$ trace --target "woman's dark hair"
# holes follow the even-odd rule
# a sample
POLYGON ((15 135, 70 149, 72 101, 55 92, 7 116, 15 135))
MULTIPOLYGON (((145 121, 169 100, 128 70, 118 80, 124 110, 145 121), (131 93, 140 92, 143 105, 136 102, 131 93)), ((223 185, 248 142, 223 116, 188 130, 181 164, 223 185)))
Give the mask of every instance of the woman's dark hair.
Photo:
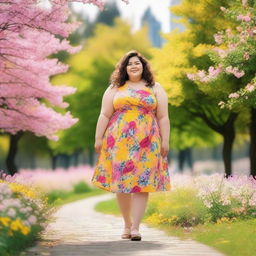
POLYGON ((116 65, 114 70, 110 77, 110 83, 114 86, 120 87, 124 85, 125 83, 129 78, 126 69, 127 66, 130 58, 135 56, 138 57, 142 64, 143 68, 142 76, 141 78, 145 80, 147 82, 146 86, 150 87, 154 86, 155 80, 154 82, 154 77, 150 67, 149 63, 145 57, 135 50, 132 50, 125 54, 121 59, 116 65))

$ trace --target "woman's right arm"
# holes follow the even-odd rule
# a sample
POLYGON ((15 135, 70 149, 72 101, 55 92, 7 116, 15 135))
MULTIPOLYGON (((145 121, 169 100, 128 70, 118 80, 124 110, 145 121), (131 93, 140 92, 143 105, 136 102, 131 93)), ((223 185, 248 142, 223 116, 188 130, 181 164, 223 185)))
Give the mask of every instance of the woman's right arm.
POLYGON ((96 152, 99 153, 102 145, 102 141, 106 128, 111 117, 114 111, 113 102, 113 98, 115 94, 116 90, 116 88, 112 88, 112 85, 110 85, 106 90, 103 95, 101 107, 101 111, 97 122, 95 136, 95 143, 94 147, 96 152))

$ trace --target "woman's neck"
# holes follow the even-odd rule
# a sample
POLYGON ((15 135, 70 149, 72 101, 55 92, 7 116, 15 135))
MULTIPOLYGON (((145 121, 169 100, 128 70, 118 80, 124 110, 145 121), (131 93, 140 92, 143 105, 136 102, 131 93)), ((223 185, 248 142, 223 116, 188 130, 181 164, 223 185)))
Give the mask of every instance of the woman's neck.
POLYGON ((129 81, 132 83, 137 83, 142 81, 144 80, 140 77, 131 77, 133 78, 129 78, 129 81))

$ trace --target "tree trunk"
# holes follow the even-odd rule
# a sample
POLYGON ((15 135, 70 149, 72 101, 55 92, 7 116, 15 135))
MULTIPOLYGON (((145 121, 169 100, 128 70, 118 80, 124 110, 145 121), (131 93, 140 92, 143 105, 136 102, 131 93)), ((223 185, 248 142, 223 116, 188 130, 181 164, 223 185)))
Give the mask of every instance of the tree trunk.
POLYGON ((252 175, 255 179, 256 177, 256 109, 254 108, 252 108, 251 111, 251 115, 250 132, 250 147, 249 151, 250 163, 250 175, 252 175))
POLYGON ((238 114, 233 112, 232 112, 229 117, 227 121, 223 127, 222 128, 222 133, 224 142, 223 145, 223 156, 225 171, 225 176, 226 178, 232 175, 232 149, 235 138, 235 121, 237 118, 238 114))
POLYGON ((73 156, 74 162, 74 166, 78 166, 79 164, 79 156, 81 152, 81 150, 78 150, 74 152, 73 156))
POLYGON ((10 137, 9 151, 8 152, 6 162, 7 169, 9 174, 13 176, 14 174, 18 172, 18 170, 15 163, 15 157, 17 153, 18 147, 18 142, 21 137, 24 134, 22 133, 24 132, 20 131, 14 135, 11 134, 10 137))
POLYGON ((225 177, 227 177, 231 176, 232 172, 232 148, 234 141, 235 137, 235 133, 234 129, 223 134, 224 143, 223 146, 223 156, 225 172, 225 177))
POLYGON ((179 172, 182 173, 184 169, 185 158, 184 149, 180 150, 179 149, 178 156, 178 162, 179 172))
POLYGON ((210 109, 203 108, 202 107, 201 112, 199 112, 188 110, 190 113, 197 117, 200 117, 210 128, 223 136, 223 146, 222 155, 224 163, 225 171, 225 177, 229 177, 232 173, 232 148, 235 137, 235 121, 238 117, 238 113, 236 112, 230 112, 230 113, 226 121, 222 121, 220 122, 219 118, 214 118, 214 115, 212 114, 210 109))
POLYGON ((62 154, 63 166, 65 169, 68 169, 70 165, 70 156, 67 154, 62 154))
POLYGON ((53 171, 54 170, 57 168, 57 161, 58 155, 53 155, 52 153, 51 158, 51 162, 53 171))

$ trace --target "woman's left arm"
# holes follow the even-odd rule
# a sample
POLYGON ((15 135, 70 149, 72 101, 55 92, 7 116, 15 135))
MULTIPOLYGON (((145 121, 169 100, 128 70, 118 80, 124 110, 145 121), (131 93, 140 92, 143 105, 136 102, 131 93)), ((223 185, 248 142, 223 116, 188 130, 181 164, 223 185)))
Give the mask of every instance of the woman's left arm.
POLYGON ((170 128, 170 124, 168 110, 168 98, 167 94, 164 89, 159 83, 155 83, 156 94, 157 102, 157 109, 156 114, 160 130, 161 140, 161 156, 166 157, 168 153, 169 149, 169 144, 170 128))

